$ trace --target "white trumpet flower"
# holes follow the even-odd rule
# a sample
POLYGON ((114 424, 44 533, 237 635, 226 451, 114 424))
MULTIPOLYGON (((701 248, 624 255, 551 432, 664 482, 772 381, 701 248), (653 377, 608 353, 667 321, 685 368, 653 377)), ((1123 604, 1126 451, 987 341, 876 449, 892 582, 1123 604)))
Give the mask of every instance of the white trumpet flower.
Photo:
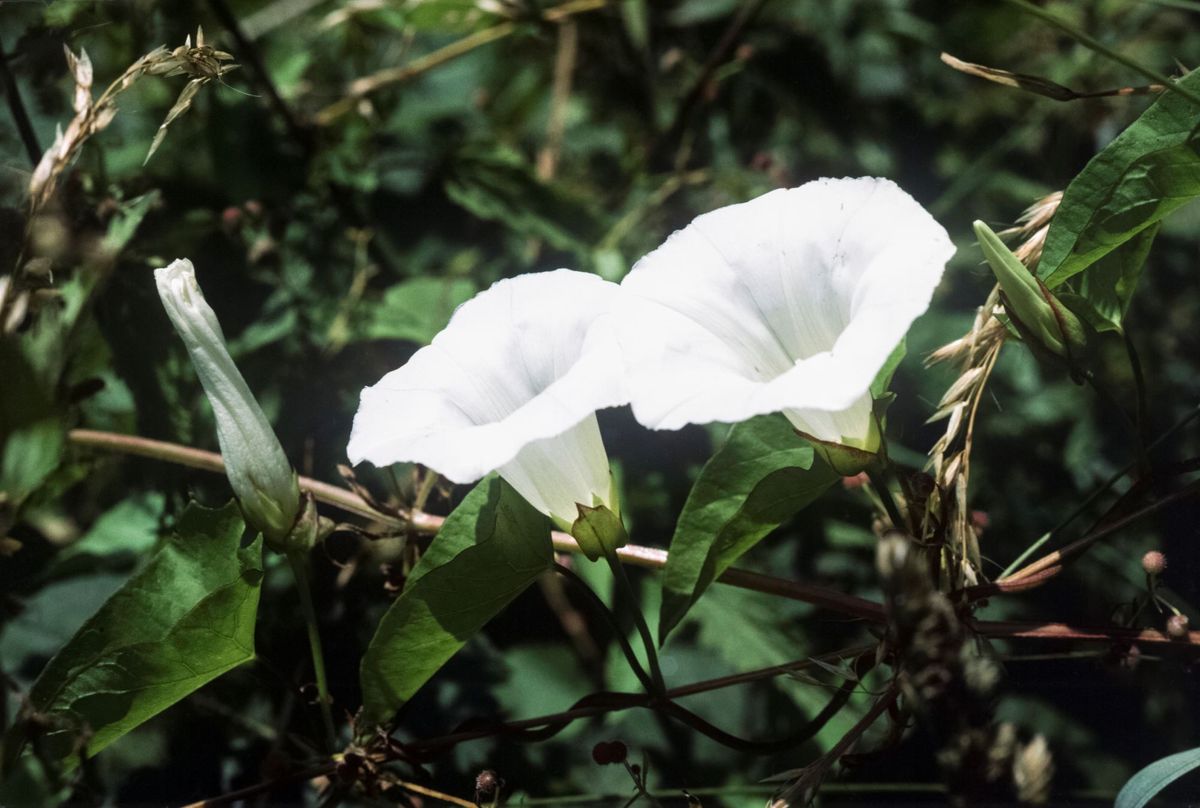
POLYGON ((156 285, 166 312, 183 341, 214 413, 219 443, 227 476, 249 523, 264 534, 269 543, 280 543, 291 533, 301 509, 301 499, 296 475, 268 421, 228 352, 220 324, 197 283, 192 263, 186 259, 177 259, 168 266, 154 270, 156 285))
POLYGON ((469 483, 495 470, 536 509, 550 516, 559 527, 568 530, 578 516, 577 504, 617 509, 606 455, 594 411, 625 403, 620 354, 603 321, 620 287, 591 274, 562 269, 502 280, 459 307, 444 330, 400 368, 363 390, 347 451, 352 463, 368 461, 379 467, 402 461, 422 463, 456 483, 469 483))
POLYGON ((799 431, 815 438, 873 452, 879 447, 870 386, 915 319, 925 311, 954 248, 945 231, 918 203, 889 180, 864 178, 819 180, 703 214, 638 262, 625 280, 616 318, 635 418, 652 429, 677 429, 688 423, 738 422, 760 414, 782 412, 799 431))

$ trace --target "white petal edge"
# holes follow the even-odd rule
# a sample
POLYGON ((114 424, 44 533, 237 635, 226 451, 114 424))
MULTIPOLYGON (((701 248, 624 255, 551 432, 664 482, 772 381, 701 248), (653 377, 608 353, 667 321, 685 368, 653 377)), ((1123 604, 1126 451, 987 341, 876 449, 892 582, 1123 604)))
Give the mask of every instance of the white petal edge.
MULTIPOLYGON (((459 307, 444 330, 405 364, 363 391, 347 452, 353 463, 368 461, 379 467, 402 461, 422 463, 457 483, 471 482, 514 461, 526 446, 572 432, 566 442, 596 448, 577 428, 598 410, 626 403, 619 353, 604 321, 619 290, 616 285, 588 273, 561 269, 499 281, 459 307)), ((600 460, 586 457, 590 480, 599 476, 600 460)), ((607 459, 600 444, 605 497, 608 485, 607 459)), ((554 456, 553 446, 542 450, 554 456)))
POLYGON ((784 411, 803 430, 825 440, 860 439, 869 428, 868 390, 873 379, 913 322, 926 309, 954 247, 943 229, 919 204, 890 180, 864 178, 818 180, 793 189, 783 189, 702 215, 638 262, 622 284, 623 292, 615 319, 627 370, 627 382, 635 416, 645 427, 674 430, 690 423, 737 422, 759 414, 784 411))

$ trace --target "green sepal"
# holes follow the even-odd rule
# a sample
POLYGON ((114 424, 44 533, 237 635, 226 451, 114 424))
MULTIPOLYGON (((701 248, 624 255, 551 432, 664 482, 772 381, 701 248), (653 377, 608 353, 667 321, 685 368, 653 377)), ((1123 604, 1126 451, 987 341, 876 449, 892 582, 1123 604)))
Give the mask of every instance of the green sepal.
MULTIPOLYGON (((834 472, 843 477, 856 475, 877 461, 878 455, 876 451, 870 451, 836 442, 822 440, 796 429, 797 434, 812 446, 814 453, 830 467, 834 472)), ((872 417, 872 434, 875 438, 875 446, 881 445, 878 437, 881 433, 879 419, 872 417)))
POLYGON ((264 533, 264 541, 269 548, 284 555, 296 553, 305 555, 318 543, 322 541, 332 533, 334 524, 331 520, 318 514, 313 496, 308 492, 302 492, 301 510, 299 515, 289 532, 281 538, 274 538, 264 533))
POLYGON ((628 543, 628 535, 619 516, 605 505, 590 507, 577 503, 578 517, 571 527, 571 535, 575 538, 583 552, 590 560, 594 561, 611 554, 615 554, 616 550, 628 543))

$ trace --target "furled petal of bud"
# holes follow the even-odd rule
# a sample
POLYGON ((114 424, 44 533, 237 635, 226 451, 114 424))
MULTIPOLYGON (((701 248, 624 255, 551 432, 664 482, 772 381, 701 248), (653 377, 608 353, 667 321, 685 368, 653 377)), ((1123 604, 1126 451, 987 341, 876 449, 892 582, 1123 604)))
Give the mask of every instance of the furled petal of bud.
POLYGON ((215 416, 218 438, 228 478, 249 523, 263 533, 268 542, 278 546, 289 535, 300 513, 301 503, 297 477, 268 421, 229 354, 219 322, 204 297, 196 280, 192 262, 179 258, 166 267, 155 270, 155 279, 160 297, 176 330, 182 338, 215 416))

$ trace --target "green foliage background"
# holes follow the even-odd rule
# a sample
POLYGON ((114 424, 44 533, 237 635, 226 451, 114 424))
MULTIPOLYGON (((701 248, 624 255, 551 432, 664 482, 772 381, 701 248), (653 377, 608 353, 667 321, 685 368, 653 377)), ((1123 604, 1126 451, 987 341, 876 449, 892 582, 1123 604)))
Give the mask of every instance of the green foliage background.
MULTIPOLYGON (((911 332, 890 415, 895 458, 917 467, 940 428, 923 426, 953 374, 920 367, 924 353, 964 333, 993 282, 972 242, 972 219, 1004 225, 1038 197, 1063 187, 1150 102, 1139 96, 1062 103, 962 76, 939 62, 939 51, 1093 90, 1144 83, 1140 77, 1003 3, 905 0, 767 1, 705 82, 705 65, 740 12, 731 0, 617 0, 571 17, 579 39, 553 178, 536 170, 548 137, 561 24, 527 16, 506 36, 367 96, 325 126, 312 123, 356 78, 412 61, 500 22, 463 1, 391 2, 55 0, 47 3, 0 2, 0 42, 43 149, 70 115, 72 87, 61 46, 89 51, 100 88, 155 45, 176 46, 199 26, 242 67, 203 90, 144 168, 146 148, 186 78, 148 78, 122 99, 115 122, 90 142, 62 185, 53 214, 35 223, 32 257, 48 257, 67 305, 37 343, 31 367, 12 359, 0 384, 4 407, 46 416, 50 436, 64 423, 216 448, 210 412, 155 294, 150 270, 176 257, 191 257, 242 369, 301 473, 337 482, 359 389, 402 362, 443 326, 454 306, 498 278, 566 265, 618 280, 635 260, 702 211, 818 177, 868 174, 892 177, 943 222, 960 248, 930 311, 911 332), (105 237, 120 256, 93 286, 86 270, 105 237), (234 15, 253 48, 240 48, 221 11, 234 15)), ((154 462, 86 453, 48 438, 4 474, 8 491, 30 489, 22 523, 5 528, 23 547, 0 561, 0 672, 12 680, 7 713, 47 661, 178 521, 189 496, 216 507, 230 496, 223 479, 154 462)), ((297 750, 292 733, 318 737, 303 630, 285 571, 266 557, 254 662, 237 668, 122 739, 85 767, 79 799, 183 803, 269 778, 297 750)), ((988 516, 982 550, 994 574, 1131 457, 1121 418, 1067 378, 1009 345, 979 421, 972 501, 988 516)), ((1050 739, 1062 794, 1104 801, 1142 764, 1197 745, 1198 685, 1186 654, 1165 653, 1131 668, 1102 651, 1079 658, 1013 659, 1000 715, 1050 739)), ((480 768, 497 769, 511 793, 545 797, 627 793, 625 772, 591 763, 592 744, 618 736, 649 761, 654 786, 705 793, 705 804, 761 805, 761 778, 806 763, 854 720, 850 709, 806 748, 766 759, 736 754, 635 711, 572 726, 546 743, 526 746, 502 740, 467 743, 425 769, 424 782, 466 797, 480 768)), ((604 659, 581 662, 537 587, 530 588, 405 707, 402 737, 442 735, 470 717, 522 717, 560 710, 594 689, 638 689, 603 624, 590 625, 604 659)), ((664 674, 678 684, 800 658, 864 639, 865 628, 814 609, 716 585, 689 612, 663 651, 664 674)), ((1199 211, 1189 207, 1164 222, 1126 322, 1146 370, 1150 435, 1166 429, 1200 401, 1200 295, 1195 294, 1199 211)), ((1196 625, 1200 588, 1197 507, 1184 505, 1106 540, 1051 587, 986 606, 982 617, 1103 623, 1143 587, 1140 553, 1158 546, 1172 559, 1164 581, 1196 625)), ((400 563, 400 541, 362 543, 342 532, 315 554, 316 593, 339 718, 362 704, 357 663, 390 599, 381 565, 400 563)), ((720 429, 646 434, 623 409, 601 415, 634 542, 663 546, 720 429)), ((877 598, 869 502, 859 490, 837 490, 762 542, 738 564, 877 598)), ((1048 4, 1120 52, 1163 71, 1200 60, 1200 5, 1184 0, 1048 4)), ((782 736, 824 705, 828 692, 808 681, 787 678, 690 699, 688 707, 744 737, 782 736)), ((825 804, 928 799, 938 776, 920 732, 889 754, 865 761, 823 794, 825 804)), ((10 117, 0 113, 0 268, 18 263, 31 163, 10 117)), ((1103 343, 1106 384, 1129 406, 1134 387, 1119 341, 1103 343)), ((360 470, 360 481, 382 498, 411 498, 409 476, 360 470)), ((1162 450, 1175 460, 1200 454, 1194 425, 1162 450)), ((439 490, 429 508, 444 514, 465 492, 439 490)), ((606 569, 577 566, 602 593, 612 590, 606 569)), ((658 585, 644 587, 646 614, 658 614, 658 585)), ((1169 791, 1185 799, 1200 788, 1183 780, 1169 791)), ((1013 642, 1013 654, 1044 650, 1013 642)))

